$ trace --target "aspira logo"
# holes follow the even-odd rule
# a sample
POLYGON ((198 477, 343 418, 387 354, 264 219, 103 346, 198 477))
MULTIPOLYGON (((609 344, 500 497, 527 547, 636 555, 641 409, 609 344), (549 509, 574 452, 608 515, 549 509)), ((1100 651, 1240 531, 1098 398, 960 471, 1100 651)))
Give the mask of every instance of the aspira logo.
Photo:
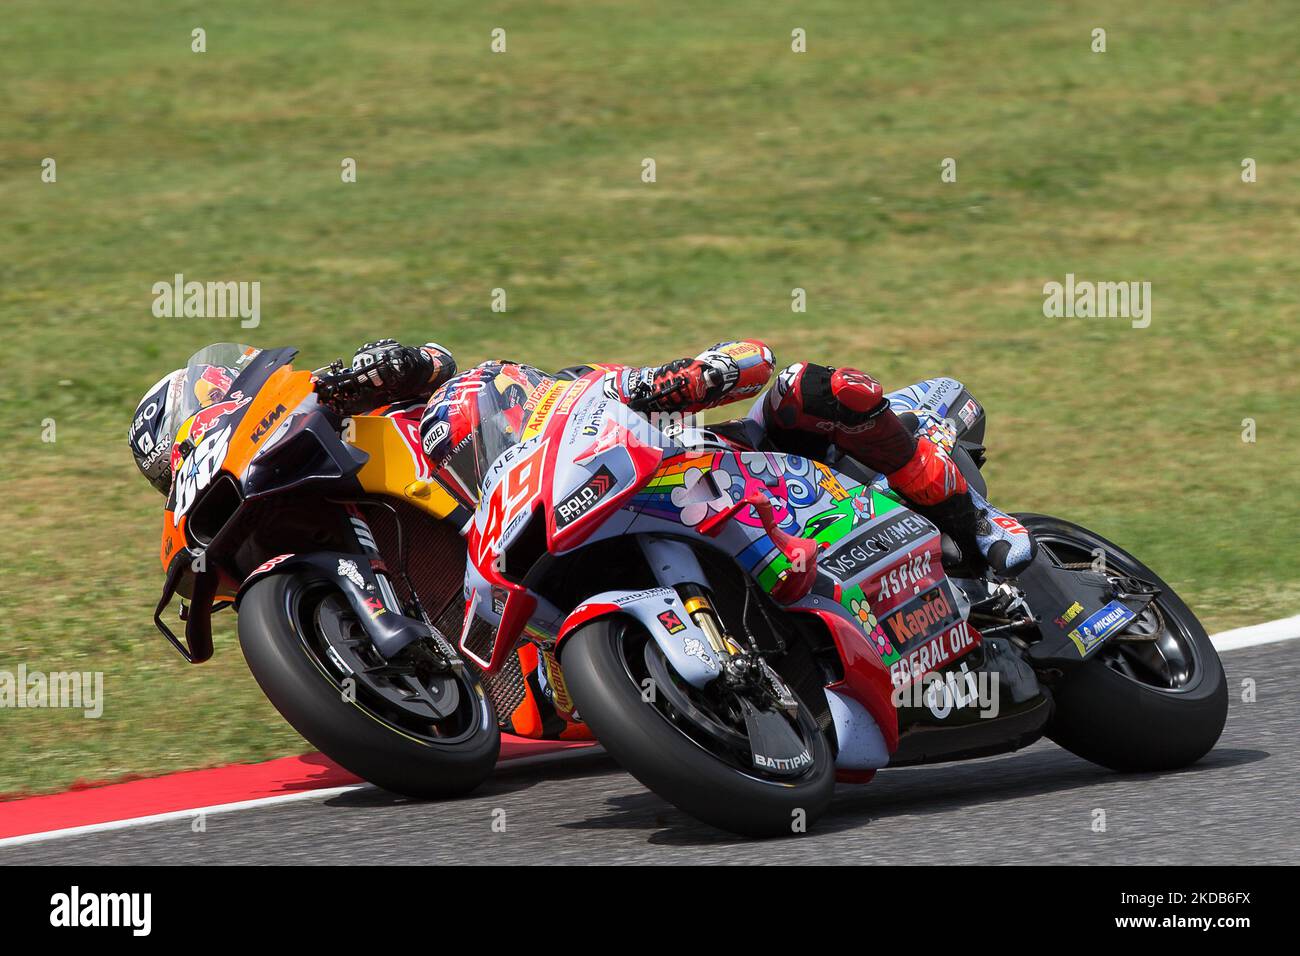
POLYGON ((148 936, 151 931, 151 918, 152 898, 150 893, 84 893, 74 884, 68 893, 56 893, 51 898, 50 926, 64 928, 95 927, 130 927, 134 936, 148 936))

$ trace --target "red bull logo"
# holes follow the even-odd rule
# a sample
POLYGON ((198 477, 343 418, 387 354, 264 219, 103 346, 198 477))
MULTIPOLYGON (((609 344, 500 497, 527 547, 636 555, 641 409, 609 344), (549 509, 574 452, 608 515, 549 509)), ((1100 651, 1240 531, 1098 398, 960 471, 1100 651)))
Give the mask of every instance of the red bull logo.
POLYGON ((211 365, 205 367, 202 373, 194 384, 194 393, 200 404, 206 406, 224 399, 233 383, 233 377, 227 369, 218 365, 211 365))
POLYGON ((177 434, 170 461, 173 470, 180 466, 183 457, 180 450, 181 444, 188 438, 195 446, 203 437, 221 418, 234 412, 248 404, 252 399, 244 397, 214 404, 202 409, 190 418, 177 434))

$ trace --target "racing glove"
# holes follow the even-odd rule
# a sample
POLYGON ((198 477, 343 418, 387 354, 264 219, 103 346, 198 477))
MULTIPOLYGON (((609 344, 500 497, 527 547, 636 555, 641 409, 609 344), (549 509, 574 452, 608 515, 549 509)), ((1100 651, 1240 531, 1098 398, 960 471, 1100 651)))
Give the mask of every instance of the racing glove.
POLYGON ((351 369, 333 378, 331 403, 344 414, 352 414, 386 404, 424 399, 456 374, 456 363, 449 351, 433 343, 420 347, 403 346, 391 338, 363 344, 354 354, 351 369))
POLYGON ((683 358, 646 371, 640 379, 633 384, 629 407, 638 412, 652 411, 669 412, 686 410, 708 405, 722 394, 726 386, 724 370, 704 360, 683 358))

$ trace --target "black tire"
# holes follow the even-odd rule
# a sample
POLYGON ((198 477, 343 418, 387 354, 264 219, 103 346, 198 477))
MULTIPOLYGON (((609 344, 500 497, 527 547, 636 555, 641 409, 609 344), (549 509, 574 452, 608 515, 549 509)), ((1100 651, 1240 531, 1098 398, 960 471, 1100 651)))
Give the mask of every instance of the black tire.
POLYGON ((252 585, 241 601, 238 619, 239 640, 248 666, 264 693, 288 723, 315 747, 348 770, 385 790, 422 799, 460 795, 473 790, 494 770, 500 745, 499 728, 479 682, 467 673, 461 687, 463 711, 456 710, 462 726, 459 733, 445 740, 403 727, 376 707, 368 707, 361 685, 354 701, 345 700, 338 674, 325 665, 312 645, 312 606, 338 590, 309 575, 286 573, 270 575, 252 585))
POLYGON ((1096 533, 1062 519, 1036 514, 1016 515, 1039 540, 1055 553, 1072 551, 1071 542, 1086 550, 1102 548, 1108 565, 1156 584, 1161 592, 1156 604, 1173 645, 1191 666, 1160 687, 1157 673, 1124 658, 1134 650, 1159 659, 1156 645, 1147 650, 1135 644, 1127 650, 1113 638, 1084 663, 1068 672, 1053 688, 1056 709, 1046 731, 1050 739, 1080 757, 1117 771, 1147 772, 1177 769, 1194 763, 1211 750, 1220 737, 1227 715, 1227 685, 1221 662, 1203 626, 1172 589, 1142 562, 1096 533))
POLYGON ((691 816, 724 830, 752 837, 791 835, 799 810, 809 827, 828 807, 834 790, 834 767, 829 745, 804 706, 800 706, 800 726, 812 746, 813 765, 804 776, 784 783, 762 778, 731 766, 683 733, 658 708, 643 701, 639 688, 630 675, 620 644, 629 633, 650 640, 638 622, 622 617, 596 620, 569 637, 561 652, 563 671, 577 709, 608 753, 641 783, 691 816))

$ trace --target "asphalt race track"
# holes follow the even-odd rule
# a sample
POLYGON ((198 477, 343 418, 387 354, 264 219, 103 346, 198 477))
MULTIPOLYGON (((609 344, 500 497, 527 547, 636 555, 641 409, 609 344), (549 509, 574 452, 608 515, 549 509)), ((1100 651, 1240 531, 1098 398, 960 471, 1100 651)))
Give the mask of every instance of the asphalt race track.
POLYGON ((208 816, 205 832, 195 833, 185 819, 0 849, 0 864, 96 864, 597 863, 838 863, 1295 864, 1300 857, 1300 803, 1294 794, 1300 762, 1300 714, 1295 704, 1300 644, 1288 641, 1224 653, 1231 702, 1227 726, 1217 749, 1193 768, 1165 775, 1118 775, 1090 764, 1044 741, 1022 752, 977 761, 881 772, 870 786, 840 786, 831 809, 808 835, 759 842, 743 841, 698 823, 648 792, 606 757, 586 754, 559 765, 523 767, 501 773, 467 800, 416 804, 369 788, 325 798, 208 816), (1256 681, 1256 702, 1241 701, 1245 680, 1256 681), (1093 832, 1096 810, 1105 810, 1105 832, 1093 832))

